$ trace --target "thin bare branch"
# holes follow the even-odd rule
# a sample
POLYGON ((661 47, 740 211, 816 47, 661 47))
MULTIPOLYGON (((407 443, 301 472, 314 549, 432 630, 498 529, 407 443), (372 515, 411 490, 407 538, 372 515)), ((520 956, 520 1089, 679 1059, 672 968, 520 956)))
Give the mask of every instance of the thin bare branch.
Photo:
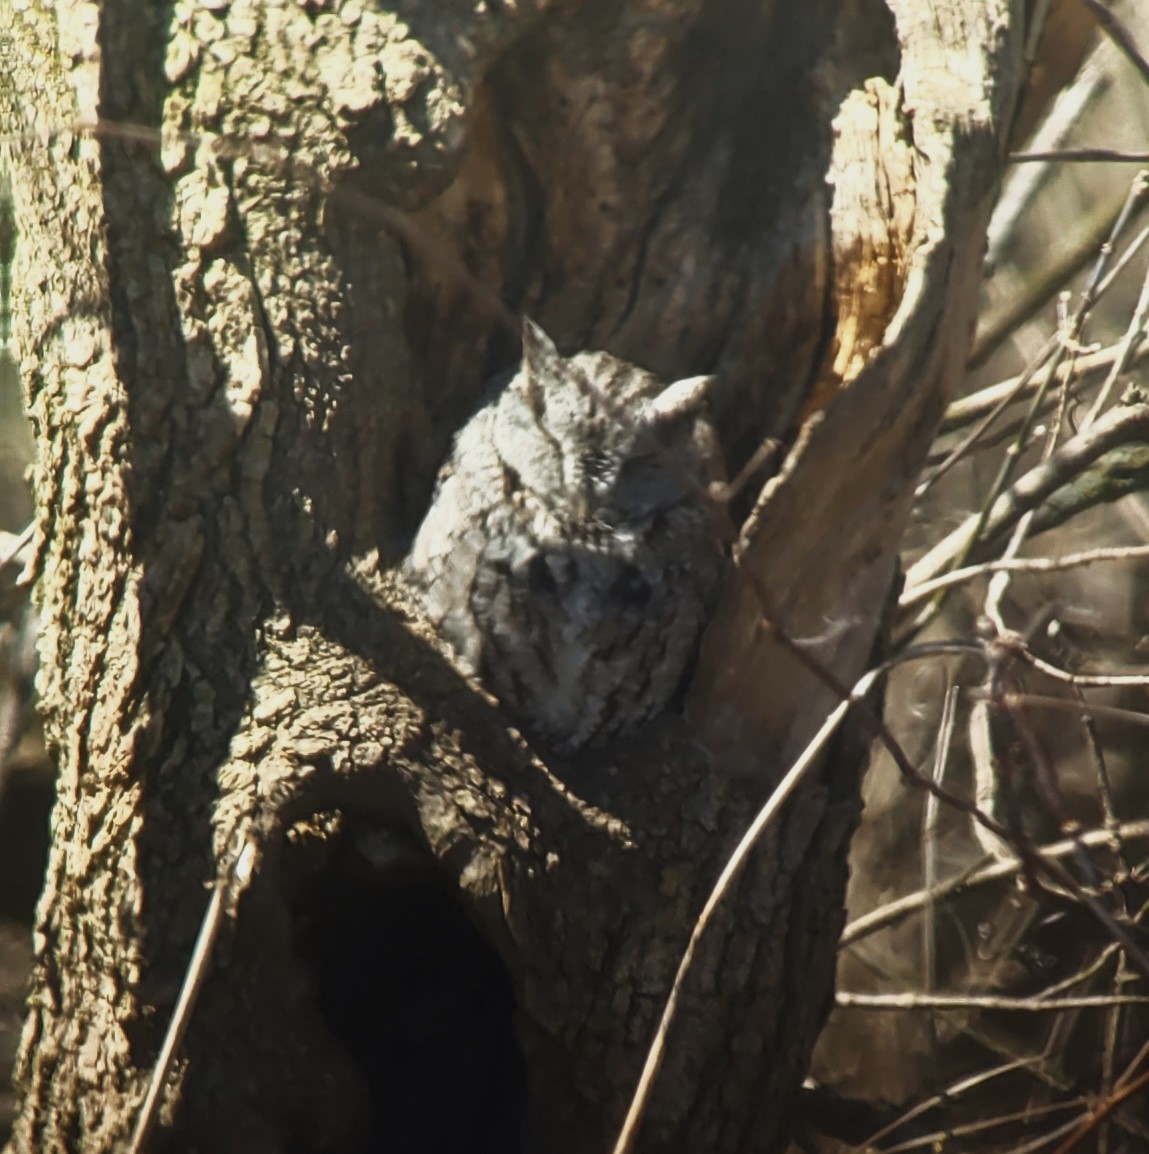
POLYGON ((1004 307, 983 319, 979 326, 967 364, 970 369, 977 369, 1023 325, 1030 320, 1081 272, 1097 254, 1114 241, 1116 224, 1124 219, 1127 200, 1122 196, 1090 208, 1072 227, 1072 235, 1052 250, 1027 279, 1024 290, 1010 298, 1004 307))
MULTIPOLYGON (((1094 65, 1086 65, 1070 86, 1057 95, 1052 106, 1031 140, 1031 151, 1058 152, 1085 111, 1111 84, 1111 76, 1094 65)), ((1050 173, 1053 165, 1035 165, 1009 173, 987 229, 986 266, 992 268, 996 266, 1020 219, 1050 173)))
POLYGON ((1146 319, 1149 315, 1149 268, 1147 268, 1143 280, 1139 298, 1120 346, 1119 353, 1085 418, 1084 424, 1089 425, 1094 423, 1104 408, 1120 376, 1128 367, 1134 351, 1144 340, 1146 319))
MULTIPOLYGON (((1144 728, 1149 728, 1149 714, 1120 707, 1109 706, 1096 702, 1084 704, 1076 697, 1064 698, 1026 692, 1023 696, 1028 706, 1078 715, 1087 712, 1094 716, 1144 728)), ((975 690, 971 695, 977 694, 975 690)))
POLYGON ((957 1101, 966 1094, 997 1078, 1031 1067, 1038 1062, 1038 1058, 1024 1058, 969 1076, 951 1084, 936 1094, 909 1109, 881 1130, 871 1135, 863 1145, 867 1149, 872 1147, 894 1132, 939 1106, 957 1101))
POLYGON ((1068 148, 1066 149, 1040 150, 1011 153, 1008 158, 1009 162, 1018 164, 1060 162, 1076 163, 1097 162, 1134 163, 1142 164, 1149 163, 1149 152, 1127 151, 1103 148, 1068 148))
POLYGON ((1149 85, 1149 63, 1138 47, 1132 33, 1110 8, 1099 0, 1081 0, 1085 5, 1097 18, 1102 30, 1138 71, 1145 82, 1149 85))
POLYGON ((1149 1086, 1149 1071, 1138 1078, 1114 1091, 1112 1095, 1094 1107, 1087 1118, 1082 1121, 1067 1140, 1055 1150, 1054 1154, 1069 1154, 1080 1145, 1081 1140, 1116 1110, 1120 1105, 1149 1086))
POLYGON ((1149 997, 1132 995, 1106 995, 1054 998, 1015 998, 979 995, 883 994, 865 994, 839 991, 836 995, 836 1004, 843 1007, 878 1010, 947 1010, 970 1009, 1027 1012, 1045 1012, 1089 1008, 1106 1008, 1117 1005, 1149 1005, 1149 997))
POLYGON ((1077 687, 1109 688, 1120 687, 1140 687, 1149 686, 1149 673, 1072 673, 1038 657, 1026 647, 1021 647, 1018 655, 1028 664, 1055 679, 1077 687))
POLYGON ((245 838, 234 860, 229 862, 214 886, 176 1004, 140 1110, 129 1148, 129 1154, 143 1154, 158 1118, 160 1099, 186 1032, 212 961, 215 944, 223 924, 228 899, 234 889, 247 883, 255 866, 256 844, 251 838, 245 838))
MULTIPOLYGON (((941 883, 931 892, 923 889, 904 896, 850 922, 846 927, 839 941, 839 949, 845 948, 876 932, 896 924, 907 916, 924 908, 930 900, 937 902, 958 896, 972 889, 1018 875, 1024 866, 1020 859, 989 864, 990 858, 986 857, 966 870, 941 883)), ((1043 858, 1056 859, 1073 855, 1081 843, 1090 848, 1114 846, 1113 835, 1109 830, 1094 830, 1082 834, 1077 837, 1038 847, 1037 851, 1043 858)), ((1122 823, 1117 831, 1122 839, 1149 837, 1149 820, 1122 823)), ((1032 705, 1035 699, 1030 695, 1026 700, 1032 705)))
POLYGON ((1049 460, 1033 468, 1010 487, 998 495, 992 505, 981 513, 972 515, 909 569, 906 581, 907 591, 932 579, 966 555, 980 536, 991 539, 1012 527, 1027 511, 1034 509, 1059 488, 1078 476, 1091 464, 1112 448, 1131 442, 1149 442, 1149 406, 1135 405, 1113 410, 1103 415, 1097 422, 1062 445, 1049 460))
POLYGON ((899 599, 899 608, 907 608, 926 599, 938 589, 967 582, 994 572, 1006 570, 1021 573, 1043 573, 1061 571, 1104 561, 1123 561, 1149 558, 1149 545, 1099 548, 1055 557, 1017 558, 993 560, 956 570, 906 589, 899 599))
MULTIPOLYGON (((1030 1122, 1037 1117, 1074 1108, 1079 1108, 1084 1103, 1079 1099, 1073 1102, 1052 1103, 1042 1107, 1028 1107, 1022 1110, 985 1119, 919 1137, 909 1141, 886 1147, 883 1154, 894 1154, 927 1148, 934 1150, 956 1138, 969 1137, 1016 1122, 1030 1122)), ((1020 1147, 1011 1148, 1010 1154, 1030 1154, 1072 1130, 1078 1123, 1075 1119, 1045 1135, 1040 1136, 1020 1147)))
POLYGON ((6 533, 0 534, 0 573, 5 569, 22 554, 31 541, 35 530, 35 522, 30 522, 18 535, 14 535, 6 533))
POLYGON ((915 489, 915 499, 920 500, 938 480, 944 476, 977 445, 1006 409, 1023 394, 1056 350, 1057 346, 1056 338, 1051 337, 1044 344, 1021 375, 1010 382, 1011 386, 982 417, 977 423, 915 489))
MULTIPOLYGON (((927 796, 923 812, 921 842, 924 888, 931 895, 937 887, 937 860, 939 844, 940 800, 932 793, 927 796)), ((946 692, 936 747, 932 777, 935 784, 943 788, 957 717, 957 707, 960 696, 960 685, 950 685, 946 692)), ((934 920, 934 904, 932 900, 926 904, 922 927, 922 941, 924 980, 927 991, 932 991, 937 987, 936 931, 934 920)), ((932 1032, 935 1024, 931 1018, 929 1024, 932 1032)), ((936 1035, 933 1040, 936 1047, 936 1035)))
POLYGON ((881 674, 882 670, 874 670, 862 677, 848 696, 830 713, 813 739, 773 791, 733 851, 696 921, 676 974, 629 1109, 613 1149, 613 1154, 625 1154, 632 1149, 639 1125, 665 1054, 666 1039, 677 1009, 685 979, 693 963, 699 942, 735 880, 745 865, 750 853, 786 801, 816 760, 853 705, 865 697, 881 674))
MULTIPOLYGON (((951 403, 943 419, 942 432, 952 431, 995 411, 1004 399, 1006 405, 1020 399, 1021 395, 1035 387, 1032 383, 1044 357, 1036 367, 1031 366, 1022 374, 987 387, 951 403)), ((1120 345, 1113 345, 1095 352, 1080 356, 1075 367, 1083 386, 1088 376, 1107 370, 1120 354, 1120 345)), ((1138 363, 1149 355, 1149 348, 1143 345, 1135 351, 1130 365, 1138 363)), ((1052 351, 1056 339, 1051 337, 1039 352, 1052 351)), ((1069 376, 1066 366, 1061 366, 1058 375, 1059 382, 1069 376)), ((1149 238, 1149 228, 1137 235, 1143 244, 1145 238, 1149 238)))

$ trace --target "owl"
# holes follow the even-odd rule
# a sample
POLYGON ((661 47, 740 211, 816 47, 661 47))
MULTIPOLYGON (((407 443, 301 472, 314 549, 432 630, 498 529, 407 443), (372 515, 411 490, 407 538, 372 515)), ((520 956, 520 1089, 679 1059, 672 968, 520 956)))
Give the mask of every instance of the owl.
POLYGON ((717 592, 726 557, 719 513, 707 487, 721 476, 715 437, 703 413, 710 377, 693 377, 667 385, 648 372, 602 351, 563 357, 539 326, 524 320, 522 362, 512 379, 462 427, 437 481, 432 501, 403 566, 423 610, 469 673, 478 677, 527 736, 565 754, 630 731, 668 706, 681 685, 717 592))

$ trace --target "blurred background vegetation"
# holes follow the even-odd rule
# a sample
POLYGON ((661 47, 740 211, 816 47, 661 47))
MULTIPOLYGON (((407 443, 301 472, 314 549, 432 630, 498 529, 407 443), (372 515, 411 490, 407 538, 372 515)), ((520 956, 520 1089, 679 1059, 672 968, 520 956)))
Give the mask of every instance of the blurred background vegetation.
MULTIPOLYGON (((941 608, 920 628, 912 623, 928 601, 903 609, 896 627, 904 643, 958 639, 970 654, 904 666, 889 679, 885 717, 919 771, 1013 827, 1029 848, 1060 843, 1077 892, 1047 886, 1019 864, 1015 845, 996 845, 963 813, 906 786, 889 756, 878 751, 865 783, 866 811, 852 847, 848 926, 839 962, 839 1004, 820 1043, 813 1072, 818 1086, 845 1097, 843 1142, 811 1137, 807 1147, 824 1153, 858 1149, 1132 1154, 1149 1150, 1149 986, 1144 977, 1149 850, 1149 685, 1133 683, 1081 688, 1009 655, 1001 627, 1022 637, 1029 652, 1064 672, 1137 677, 1149 669, 1149 557, 1134 553, 1118 560, 1013 574, 1007 587, 994 589, 988 573, 954 588, 941 608), (991 690, 979 652, 995 654, 1000 683, 1014 694, 1014 709, 984 709, 991 690), (1118 945, 1098 914, 1120 927, 1142 960, 1118 945), (1041 1009, 1052 998, 1066 1008, 1041 1009)), ((1008 452, 1018 478, 1091 425, 1093 404, 1123 346, 1129 363, 1115 375, 1104 409, 1144 403, 1149 394, 1146 330, 1149 271, 1149 4, 1054 0, 1013 145, 1018 154, 1053 154, 1049 160, 1011 164, 991 223, 979 319, 967 373, 928 463, 903 553, 907 572, 988 503, 1008 452), (984 429, 978 423, 1027 372, 1034 376, 984 429), (1081 148, 1126 154, 1128 159, 1074 157, 1081 148), (1046 403, 1031 411, 1036 385, 1050 375, 1046 403)), ((1017 557, 1053 559, 1100 548, 1142 550, 1149 541, 1149 448, 1143 431, 1125 446, 1123 481, 1098 461, 1055 494, 1070 514, 1058 520, 1045 502, 1017 557)), ((974 550, 971 561, 989 561, 1008 552, 1008 535, 974 550)))

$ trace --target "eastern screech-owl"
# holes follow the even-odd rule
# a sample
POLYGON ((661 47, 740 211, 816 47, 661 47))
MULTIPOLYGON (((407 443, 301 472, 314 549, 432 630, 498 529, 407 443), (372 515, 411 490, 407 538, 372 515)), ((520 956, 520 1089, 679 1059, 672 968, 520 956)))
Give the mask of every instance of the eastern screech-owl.
POLYGON ((719 475, 714 435, 701 412, 709 378, 691 378, 665 387, 650 373, 601 351, 563 358, 540 328, 524 320, 522 365, 502 391, 474 415, 458 434, 404 568, 428 615, 471 673, 477 674, 526 733, 565 753, 631 729, 665 707, 680 683, 713 599, 724 564, 724 548, 705 486, 719 475))

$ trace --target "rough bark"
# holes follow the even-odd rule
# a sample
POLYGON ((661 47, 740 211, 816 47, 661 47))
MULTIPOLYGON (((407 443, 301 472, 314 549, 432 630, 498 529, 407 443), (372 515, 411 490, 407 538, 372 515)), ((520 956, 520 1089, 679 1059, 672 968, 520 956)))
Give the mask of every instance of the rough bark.
MULTIPOLYGON (((604 1150, 623 1112, 691 923, 734 840, 832 699, 757 627, 763 586, 774 617, 847 683, 859 674, 877 635, 913 481, 966 349, 987 210, 1019 81, 1020 4, 713 0, 499 4, 150 4, 32 4, 6 13, 13 68, 2 111, 21 142, 13 183, 22 227, 15 312, 39 454, 36 472, 42 706, 60 766, 53 849, 39 914, 34 982, 23 1042, 15 1151, 124 1150, 214 881, 245 837, 258 841, 257 870, 240 891, 167 1097, 165 1138, 174 1150, 348 1150, 388 1138, 371 1078, 325 1018, 323 977, 371 968, 383 946, 324 921, 349 894, 386 912, 396 877, 363 881, 356 849, 381 836, 419 848, 510 975, 537 1146, 552 1152, 604 1150), (602 347, 669 377, 717 370, 715 416, 732 471, 769 435, 788 446, 783 468, 745 508, 738 562, 705 640, 684 709, 634 740, 560 764, 530 749, 412 616, 388 571, 411 538, 452 433, 516 351, 490 304, 532 314, 565 350, 602 347), (166 142, 66 129, 78 116, 169 131, 166 142), (275 143, 246 157, 200 148, 171 130, 275 143), (363 211, 371 199, 406 215, 363 211)), ((830 996, 860 766, 854 749, 811 776, 759 850, 702 946, 641 1136, 642 1150, 776 1151, 830 996)), ((493 1060, 478 1037, 438 1109, 450 1109, 493 1060)), ((405 991, 382 990, 362 1016, 394 1014, 405 991)))

